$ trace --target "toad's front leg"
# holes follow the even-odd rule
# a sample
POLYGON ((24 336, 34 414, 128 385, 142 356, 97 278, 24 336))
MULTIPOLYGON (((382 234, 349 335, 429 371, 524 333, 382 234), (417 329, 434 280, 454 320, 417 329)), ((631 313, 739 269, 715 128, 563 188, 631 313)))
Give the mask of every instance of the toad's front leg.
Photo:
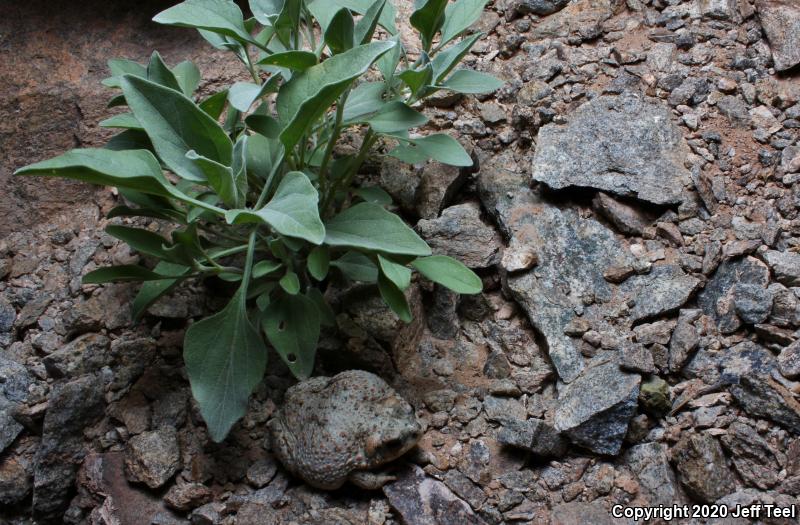
POLYGON ((385 473, 360 470, 351 472, 348 477, 349 481, 355 485, 366 490, 375 490, 379 489, 388 482, 396 480, 396 477, 385 473))

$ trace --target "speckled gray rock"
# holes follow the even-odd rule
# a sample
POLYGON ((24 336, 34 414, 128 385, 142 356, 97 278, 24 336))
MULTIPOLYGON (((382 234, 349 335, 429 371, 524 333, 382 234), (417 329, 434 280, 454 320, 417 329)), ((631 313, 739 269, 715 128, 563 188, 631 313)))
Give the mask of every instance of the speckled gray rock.
POLYGON ((274 453, 287 469, 314 487, 329 490, 339 488, 348 480, 364 488, 376 489, 391 478, 368 472, 397 458, 412 448, 421 436, 421 427, 414 413, 414 409, 380 378, 368 372, 353 370, 340 373, 333 377, 316 377, 297 384, 287 391, 283 405, 269 424, 274 453))
POLYGON ((59 516, 70 500, 78 467, 84 456, 83 443, 83 431, 102 416, 104 408, 101 380, 94 376, 88 375, 67 383, 56 384, 48 398, 49 405, 44 420, 41 444, 36 452, 34 470, 34 489, 32 506, 35 515, 44 519, 50 519, 59 516))
POLYGON ((700 280, 684 272, 680 267, 673 265, 661 265, 653 268, 649 274, 633 276, 620 285, 620 291, 626 296, 634 300, 634 305, 630 311, 630 319, 635 322, 653 318, 677 309, 687 302, 701 284, 700 280))
POLYGON ((756 0, 756 6, 761 23, 771 47, 774 65, 777 71, 787 70, 800 62, 800 3, 792 0, 756 0))
POLYGON ((672 451, 674 461, 679 474, 680 481, 691 496, 705 503, 712 503, 735 490, 735 483, 733 474, 728 466, 721 446, 715 438, 705 433, 686 433, 675 446, 672 451))
POLYGON ((517 12, 524 14, 534 14, 542 16, 554 13, 564 8, 569 2, 569 0, 521 0, 515 5, 517 12))
POLYGON ((23 429, 23 426, 14 419, 13 415, 18 405, 27 401, 28 397, 28 388, 32 382, 32 378, 24 366, 14 361, 0 357, 0 455, 9 446, 10 446, 23 429))
POLYGON ((648 102, 636 95, 627 93, 618 97, 600 96, 571 113, 567 125, 548 124, 540 129, 532 167, 533 179, 556 189, 578 186, 596 188, 620 195, 631 196, 657 204, 681 203, 683 188, 691 178, 683 164, 688 152, 680 131, 672 122, 668 109, 660 104, 648 102))
POLYGON ((126 474, 131 481, 141 482, 154 489, 163 486, 176 473, 180 466, 180 450, 176 430, 170 426, 163 426, 158 429, 135 436, 129 441, 125 459, 126 474))
POLYGON ((781 283, 787 286, 800 286, 800 254, 792 252, 766 251, 764 255, 764 259, 772 271, 776 279, 781 283))
POLYGON ((481 213, 479 204, 472 202, 446 208, 438 218, 429 220, 424 219, 419 221, 416 228, 418 232, 428 243, 435 253, 450 256, 460 261, 470 268, 486 268, 496 263, 501 242, 493 227, 481 220, 481 213))
POLYGON ((383 487, 383 491, 391 505, 402 518, 403 523, 407 525, 485 525, 484 520, 477 516, 466 502, 457 497, 445 484, 425 475, 424 471, 415 465, 409 465, 401 474, 397 480, 383 487))
POLYGON ((598 454, 617 455, 620 451, 630 420, 636 412, 641 376, 623 372, 616 361, 608 361, 585 369, 581 376, 560 391, 554 420, 556 429, 564 434, 574 443, 598 454))
POLYGON ((700 12, 703 16, 720 20, 733 21, 738 21, 740 18, 736 0, 700 0, 698 1, 700 12))
POLYGON ((795 379, 800 377, 800 339, 782 350, 778 357, 778 364, 781 374, 790 379, 795 379))
POLYGON ((649 505, 670 505, 685 502, 686 499, 669 464, 668 447, 661 443, 643 443, 633 447, 627 451, 624 460, 630 467, 637 479, 641 488, 639 493, 646 498, 649 505))
POLYGON ((538 456, 547 457, 561 457, 566 451, 567 443, 557 430, 544 420, 534 418, 526 420, 507 418, 502 421, 502 426, 496 439, 502 444, 524 449, 538 456))
POLYGON ((744 258, 729 260, 721 264, 698 296, 697 303, 705 313, 715 319, 719 328, 722 333, 731 333, 738 329, 742 322, 753 324, 763 322, 768 316, 772 307, 772 293, 768 290, 769 280, 769 270, 765 264, 753 257, 748 256, 744 258))
POLYGON ((741 477, 749 484, 765 490, 778 484, 781 467, 768 442, 762 437, 749 425, 739 422, 734 422, 727 428, 727 433, 720 438, 724 448, 731 454, 734 467, 741 477))

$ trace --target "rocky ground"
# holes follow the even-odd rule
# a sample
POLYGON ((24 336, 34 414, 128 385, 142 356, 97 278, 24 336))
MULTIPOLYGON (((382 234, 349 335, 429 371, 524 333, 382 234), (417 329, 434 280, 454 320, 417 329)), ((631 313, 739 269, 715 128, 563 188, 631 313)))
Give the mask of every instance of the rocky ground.
MULTIPOLYGON (((340 331, 326 335, 318 357, 318 375, 357 367, 378 373, 412 403, 427 429, 417 449, 396 467, 398 479, 373 494, 348 487, 330 493, 309 489, 273 460, 266 425, 292 380, 276 356, 244 419, 222 445, 210 442, 188 388, 180 355, 186 321, 217 307, 225 291, 194 284, 153 306, 145 322, 133 325, 128 307, 135 285, 81 286, 80 275, 107 263, 132 263, 140 257, 102 232, 114 198, 109 192, 5 182, 10 168, 56 153, 73 144, 93 144, 103 136, 88 124, 103 113, 101 92, 68 64, 39 86, 36 64, 69 58, 100 79, 99 57, 115 52, 139 59, 158 46, 168 60, 199 57, 208 90, 238 74, 195 41, 168 30, 133 39, 146 26, 147 8, 101 26, 112 33, 103 46, 92 46, 91 17, 70 34, 84 47, 56 38, 45 10, 20 33, 0 32, 0 46, 31 56, 1 54, 2 71, 28 71, 26 86, 4 87, 0 132, 4 182, 12 189, 2 202, 7 235, 0 249, 0 523, 173 524, 372 524, 631 523, 609 517, 612 505, 800 503, 800 149, 800 4, 795 0, 495 0, 478 25, 489 34, 467 59, 469 66, 491 72, 508 82, 500 92, 482 98, 439 96, 425 110, 437 128, 446 129, 472 148, 479 168, 468 172, 433 164, 408 168, 388 160, 364 175, 385 185, 404 214, 437 251, 457 257, 481 274, 487 291, 478 297, 459 297, 420 281, 409 292, 417 319, 406 327, 384 309, 370 288, 334 293, 340 331), (42 201, 63 212, 46 217, 22 213, 42 201), (45 37, 39 52, 28 35, 45 37)), ((29 9, 44 9, 33 2, 31 7, 6 7, 5 23, 29 9)), ((748 519, 682 520, 684 523, 738 524, 748 519)), ((783 517, 761 523, 797 523, 783 517)))

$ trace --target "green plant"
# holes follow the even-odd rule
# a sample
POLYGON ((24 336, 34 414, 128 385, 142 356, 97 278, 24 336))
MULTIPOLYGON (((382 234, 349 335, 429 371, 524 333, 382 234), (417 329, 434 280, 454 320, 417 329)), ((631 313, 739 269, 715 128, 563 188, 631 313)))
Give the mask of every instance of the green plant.
POLYGON ((455 68, 481 34, 458 38, 479 18, 487 0, 418 0, 409 22, 419 32, 423 53, 411 64, 396 32, 394 6, 387 0, 249 0, 254 17, 247 20, 233 0, 187 0, 155 16, 155 22, 197 29, 214 47, 231 51, 251 73, 253 82, 239 82, 199 101, 194 94, 201 78, 196 65, 185 61, 170 69, 156 52, 146 66, 127 60, 110 60, 111 75, 103 84, 122 91, 108 105, 130 108, 102 122, 101 126, 124 129, 102 149, 80 149, 18 170, 16 174, 64 177, 117 188, 126 203, 111 210, 109 217, 150 217, 174 224, 170 238, 139 228, 111 225, 106 232, 159 261, 152 269, 134 265, 103 268, 86 274, 82 282, 145 281, 132 305, 138 320, 150 304, 186 279, 213 276, 239 284, 229 303, 220 312, 192 324, 185 334, 184 356, 192 390, 214 441, 222 440, 246 409, 249 396, 265 372, 267 353, 262 333, 298 379, 310 376, 321 326, 334 324, 333 314, 322 293, 332 276, 377 284, 384 301, 405 323, 412 318, 404 293, 414 271, 459 293, 479 293, 482 281, 458 260, 432 254, 427 244, 397 216, 386 209, 392 199, 379 187, 354 187, 354 177, 380 137, 396 145, 388 154, 413 164, 432 159, 456 166, 469 166, 473 162, 457 141, 444 133, 415 137, 408 132, 426 123, 427 118, 413 107, 440 88, 468 94, 498 89, 500 82, 485 73, 455 68), (359 152, 336 156, 333 148, 345 130, 363 132, 359 152), (379 25, 388 39, 372 40, 379 25))

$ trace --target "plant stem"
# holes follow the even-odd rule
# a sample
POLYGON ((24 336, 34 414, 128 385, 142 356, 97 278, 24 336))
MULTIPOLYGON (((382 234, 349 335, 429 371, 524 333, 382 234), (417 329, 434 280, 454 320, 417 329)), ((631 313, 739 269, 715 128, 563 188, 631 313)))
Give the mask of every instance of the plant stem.
POLYGON ((378 137, 378 135, 370 128, 364 138, 360 149, 358 155, 345 176, 341 179, 335 182, 326 195, 321 208, 322 216, 326 216, 329 208, 335 199, 335 195, 340 188, 349 188, 353 178, 360 168, 378 137))
POLYGON ((327 145, 325 153, 320 167, 319 174, 320 188, 324 191, 325 186, 327 186, 327 173, 328 165, 332 156, 334 147, 340 136, 342 129, 341 123, 343 119, 343 114, 344 106, 349 95, 349 89, 342 94, 337 105, 333 131, 332 135, 327 145))
POLYGON ((255 250, 256 238, 258 227, 256 226, 251 232, 249 238, 247 248, 247 252, 243 274, 242 285, 244 288, 244 295, 246 296, 249 283, 251 276, 255 250))
POLYGON ((283 161, 286 152, 282 150, 275 160, 269 175, 266 181, 254 208, 256 210, 260 209, 264 204, 264 202, 268 196, 270 187, 275 176, 279 168, 283 161))

